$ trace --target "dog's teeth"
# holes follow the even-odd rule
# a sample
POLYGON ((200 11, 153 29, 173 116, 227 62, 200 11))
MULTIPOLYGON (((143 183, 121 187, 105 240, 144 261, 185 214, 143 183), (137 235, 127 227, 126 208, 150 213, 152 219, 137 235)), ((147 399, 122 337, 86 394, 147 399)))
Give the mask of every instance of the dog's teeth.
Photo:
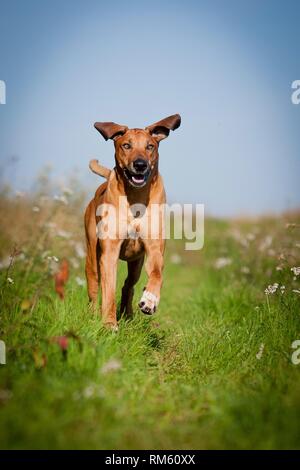
POLYGON ((133 182, 139 184, 143 182, 144 180, 144 178, 143 177, 139 178, 138 178, 134 176, 132 176, 132 178, 133 182))

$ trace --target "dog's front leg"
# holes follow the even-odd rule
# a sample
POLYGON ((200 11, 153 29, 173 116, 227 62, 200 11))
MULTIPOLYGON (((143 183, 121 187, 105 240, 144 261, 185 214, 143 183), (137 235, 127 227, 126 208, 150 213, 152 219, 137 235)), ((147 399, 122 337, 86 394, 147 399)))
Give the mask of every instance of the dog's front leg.
POLYGON ((162 285, 163 280, 162 276, 164 263, 163 255, 164 249, 164 242, 160 240, 145 240, 145 247, 147 258, 145 266, 146 272, 148 276, 148 281, 143 293, 142 297, 139 303, 139 307, 140 307, 143 313, 151 315, 155 312, 160 300, 160 293, 162 285))
POLYGON ((115 297, 116 291, 116 287, 117 267, 120 249, 121 244, 119 240, 104 240, 101 245, 100 268, 102 299, 102 308, 101 308, 103 322, 107 327, 117 328, 116 307, 116 301, 115 297))

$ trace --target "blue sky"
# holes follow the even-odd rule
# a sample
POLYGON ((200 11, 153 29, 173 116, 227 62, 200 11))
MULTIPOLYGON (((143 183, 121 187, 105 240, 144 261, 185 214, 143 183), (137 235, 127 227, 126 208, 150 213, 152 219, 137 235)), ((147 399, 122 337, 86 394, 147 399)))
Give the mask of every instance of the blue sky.
POLYGON ((257 0, 163 1, 126 1, 105 2, 100 0, 2 1, 0 19, 0 79, 5 80, 7 88, 7 104, 0 106, 0 155, 2 168, 11 156, 17 156, 20 161, 6 173, 15 189, 21 190, 30 188, 40 168, 51 163, 56 180, 63 181, 72 171, 84 183, 92 196, 98 183, 97 177, 89 173, 88 160, 94 156, 107 166, 113 166, 113 143, 104 141, 93 127, 95 121, 113 121, 133 127, 143 127, 173 113, 182 114, 182 126, 160 144, 160 169, 164 178, 170 202, 204 203, 207 213, 218 215, 254 214, 279 211, 300 206, 300 107, 291 103, 291 83, 300 77, 300 3, 296 1, 257 0))

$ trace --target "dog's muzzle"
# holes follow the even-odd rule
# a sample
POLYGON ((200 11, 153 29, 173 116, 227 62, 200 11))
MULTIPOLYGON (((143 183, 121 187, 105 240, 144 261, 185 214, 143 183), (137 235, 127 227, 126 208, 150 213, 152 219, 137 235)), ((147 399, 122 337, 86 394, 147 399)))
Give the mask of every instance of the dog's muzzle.
POLYGON ((141 188, 146 184, 150 174, 150 167, 148 161, 141 158, 138 158, 131 162, 129 166, 124 169, 124 174, 129 183, 133 186, 137 188, 141 188))

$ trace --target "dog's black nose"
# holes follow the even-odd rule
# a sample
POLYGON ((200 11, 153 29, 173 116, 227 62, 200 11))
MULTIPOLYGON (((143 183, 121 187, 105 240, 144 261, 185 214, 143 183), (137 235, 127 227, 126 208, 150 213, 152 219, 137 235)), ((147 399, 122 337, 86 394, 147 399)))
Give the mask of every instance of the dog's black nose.
POLYGON ((148 162, 145 160, 141 158, 137 158, 133 163, 133 167, 137 172, 142 173, 146 172, 146 171, 148 167, 148 162))

